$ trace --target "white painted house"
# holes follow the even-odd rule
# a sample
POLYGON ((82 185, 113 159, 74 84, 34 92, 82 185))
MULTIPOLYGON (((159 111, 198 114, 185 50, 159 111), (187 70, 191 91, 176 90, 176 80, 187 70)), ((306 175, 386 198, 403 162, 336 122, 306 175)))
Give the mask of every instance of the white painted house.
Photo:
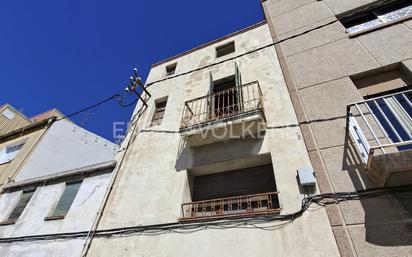
POLYGON ((62 119, 63 115, 55 109, 31 118, 28 118, 9 105, 3 105, 0 109, 0 250, 0 257, 23 256, 33 256, 37 257, 52 256, 79 256, 84 244, 85 237, 79 238, 75 237, 64 242, 56 241, 46 242, 41 239, 30 243, 24 240, 18 242, 6 241, 15 238, 40 237, 52 234, 57 235, 83 231, 86 235, 93 225, 107 191, 112 172, 116 164, 115 158, 118 151, 117 145, 81 127, 66 119, 62 119))

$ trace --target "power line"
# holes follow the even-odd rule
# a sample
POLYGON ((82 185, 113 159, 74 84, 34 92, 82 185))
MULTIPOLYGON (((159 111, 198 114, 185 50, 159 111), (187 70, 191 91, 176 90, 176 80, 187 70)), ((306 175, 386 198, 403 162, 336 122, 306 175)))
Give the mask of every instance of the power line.
MULTIPOLYGON (((354 200, 359 200, 367 198, 382 196, 391 193, 395 193, 412 192, 412 186, 403 187, 378 189, 373 189, 355 192, 347 192, 323 194, 305 197, 302 202, 302 206, 300 210, 294 213, 286 215, 268 216, 246 219, 245 218, 214 222, 205 222, 198 224, 190 224, 180 223, 164 224, 126 228, 121 228, 114 230, 104 230, 96 231, 96 236, 101 237, 109 237, 117 235, 135 234, 136 233, 149 235, 153 235, 167 233, 193 233, 205 229, 229 229, 242 227, 266 230, 271 230, 281 228, 289 224, 295 219, 301 216, 308 209, 311 204, 315 203, 322 206, 339 203, 343 201, 354 200), (276 221, 286 221, 281 224, 266 226, 260 226, 256 224, 276 221)), ((145 87, 161 82, 215 66, 276 45, 330 25, 338 21, 337 19, 303 32, 264 46, 225 60, 169 77, 149 83, 145 87)), ((88 234, 87 230, 81 232, 28 236, 9 238, 0 238, 0 243, 21 242, 41 240, 47 240, 70 239, 86 237, 88 234)), ((115 94, 97 103, 57 119, 56 121, 63 120, 97 107, 117 98, 120 107, 128 107, 137 103, 139 99, 127 104, 123 103, 123 94, 115 94)), ((146 132, 158 132, 156 131, 143 131, 146 132)), ((165 133, 167 131, 157 131, 165 133)), ((144 86, 143 90, 147 93, 144 86)))
POLYGON ((112 100, 120 96, 119 94, 115 94, 99 102, 88 107, 84 108, 80 110, 65 116, 59 118, 55 121, 58 121, 66 119, 76 115, 94 108, 112 100))
MULTIPOLYGON (((345 192, 327 193, 307 196, 302 200, 301 209, 294 213, 282 215, 273 215, 259 216, 248 218, 228 218, 221 220, 197 222, 179 222, 129 227, 123 227, 119 228, 95 231, 95 237, 106 238, 119 236, 138 235, 158 235, 172 233, 188 234, 210 229, 216 230, 242 228, 251 229, 258 229, 268 231, 280 229, 290 224, 296 219, 300 217, 308 210, 311 205, 316 204, 323 207, 332 204, 337 204, 344 201, 359 200, 380 197, 391 194, 393 195, 403 193, 412 192, 412 184, 406 186, 402 186, 382 188, 375 188, 351 192, 345 192), (268 223, 274 222, 279 221, 283 223, 269 225, 268 223)), ((88 231, 81 231, 79 232, 40 235, 5 238, 0 238, 0 244, 20 242, 73 239, 87 237, 88 231)))
POLYGON ((286 41, 311 32, 322 28, 330 25, 337 22, 339 20, 334 20, 327 23, 318 26, 300 33, 291 36, 266 45, 252 50, 238 55, 233 57, 228 58, 224 60, 207 65, 185 72, 172 76, 171 76, 151 82, 146 84, 146 88, 154 84, 161 82, 179 77, 190 74, 194 72, 202 70, 216 66, 226 62, 234 60, 239 58, 262 50, 276 45, 282 43, 286 41))
POLYGON ((140 77, 136 68, 135 68, 131 77, 130 78, 130 85, 128 85, 123 92, 114 94, 113 95, 97 103, 77 111, 65 116, 59 118, 55 121, 58 121, 66 119, 81 113, 97 107, 106 103, 117 98, 119 106, 124 107, 129 107, 136 104, 140 98, 141 102, 142 101, 145 106, 147 106, 146 99, 141 96, 144 91, 149 97, 151 96, 142 83, 140 77), (136 99, 130 103, 124 103, 125 93, 132 94, 136 94, 136 99), (136 92, 139 87, 143 90, 140 92, 136 92))
MULTIPOLYGON (((297 37, 327 26, 333 24, 339 20, 335 20, 325 24, 315 27, 309 30, 303 32, 278 41, 255 49, 241 54, 221 61, 211 64, 179 74, 161 79, 153 82, 148 83, 144 88, 142 84, 142 86, 146 92, 146 88, 153 84, 172 79, 192 73, 198 71, 205 69, 227 62, 244 56, 249 54, 254 53, 275 45, 297 37)), ((89 110, 97 107, 114 99, 118 99, 119 106, 124 107, 129 107, 137 103, 139 99, 137 99, 130 103, 125 104, 123 101, 124 97, 124 93, 117 93, 97 103, 65 116, 57 119, 57 121, 69 118, 76 115, 89 110)))
MULTIPOLYGON (((154 84, 186 75, 198 71, 205 69, 227 62, 244 56, 249 54, 254 53, 287 41, 295 38, 309 33, 333 24, 337 22, 342 19, 349 18, 355 16, 364 11, 370 10, 377 6, 394 1, 392 0, 385 0, 358 10, 354 12, 345 15, 334 20, 302 32, 261 47, 255 49, 241 54, 218 62, 214 63, 182 73, 151 82, 146 84, 145 88, 141 82, 141 78, 137 75, 137 69, 134 69, 134 73, 131 78, 132 85, 127 87, 134 90, 137 85, 141 87, 146 94, 150 95, 146 89, 148 87, 154 84)), ((65 119, 76 115, 82 112, 92 109, 113 99, 117 98, 119 102, 119 106, 124 107, 128 107, 133 105, 137 103, 138 99, 128 104, 124 104, 123 101, 122 94, 115 94, 100 102, 99 102, 83 109, 61 118, 59 120, 65 119)))
POLYGON ((363 12, 374 8, 383 4, 392 2, 397 0, 384 0, 372 5, 369 5, 366 7, 347 14, 336 19, 326 23, 288 37, 255 49, 224 60, 214 63, 198 68, 172 76, 171 76, 151 82, 147 84, 147 87, 157 83, 172 79, 179 77, 198 71, 212 67, 244 56, 253 53, 257 52, 262 50, 276 45, 287 41, 306 34, 333 24, 340 21, 340 20, 350 18, 359 14, 363 12))

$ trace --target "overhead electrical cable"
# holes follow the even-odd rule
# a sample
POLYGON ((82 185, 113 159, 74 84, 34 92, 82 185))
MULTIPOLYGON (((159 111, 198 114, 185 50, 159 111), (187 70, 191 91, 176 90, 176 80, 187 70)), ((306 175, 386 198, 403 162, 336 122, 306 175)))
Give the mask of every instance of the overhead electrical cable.
MULTIPOLYGON (((323 24, 304 31, 285 38, 272 43, 252 50, 230 58, 194 69, 158 80, 151 82, 147 83, 144 89, 154 84, 189 74, 198 71, 212 67, 235 59, 242 57, 249 54, 254 53, 287 41, 309 33, 320 29, 333 24, 337 22, 342 19, 350 18, 359 14, 365 11, 369 10, 387 3, 393 2, 393 0, 388 0, 384 1, 381 1, 375 4, 366 6, 365 8, 359 9, 353 12, 345 14, 336 19, 323 24)), ((58 119, 60 120, 65 119, 76 115, 83 112, 94 108, 101 105, 114 99, 118 99, 119 105, 123 107, 128 107, 133 105, 138 102, 138 99, 128 104, 124 104, 122 94, 117 93, 97 103, 66 116, 58 119)))
MULTIPOLYGON (((272 214, 263 216, 258 216, 247 218, 237 218, 235 217, 217 220, 207 221, 175 222, 171 223, 125 227, 95 231, 94 237, 107 238, 132 235, 158 235, 170 233, 175 233, 186 234, 198 232, 204 230, 211 230, 234 229, 238 228, 259 229, 269 231, 276 230, 285 227, 305 213, 311 205, 316 204, 320 206, 324 206, 332 204, 337 204, 344 201, 360 200, 381 197, 387 195, 393 195, 412 192, 412 185, 403 186, 380 188, 374 188, 365 190, 350 192, 342 192, 318 194, 305 197, 302 201, 301 209, 294 213, 281 215, 272 214), (278 221, 282 222, 278 224, 269 224, 278 221)), ((17 237, 0 238, 0 244, 9 243, 37 241, 74 239, 79 238, 85 238, 89 231, 78 232, 17 237)))

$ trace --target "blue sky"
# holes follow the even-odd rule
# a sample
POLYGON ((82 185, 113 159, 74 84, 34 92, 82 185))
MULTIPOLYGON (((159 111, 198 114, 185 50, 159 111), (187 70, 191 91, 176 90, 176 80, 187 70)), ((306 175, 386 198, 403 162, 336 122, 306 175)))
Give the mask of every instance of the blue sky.
MULTIPOLYGON (((52 0, 28 1, 15 0, 0 2, 0 104, 9 103, 29 117, 55 107, 65 114, 71 113, 108 97, 124 88, 134 67, 138 67, 143 78, 147 76, 151 64, 225 35, 263 20, 262 10, 258 0, 161 1, 139 0, 132 1, 78 0, 52 0)), ((112 141, 112 122, 128 121, 134 107, 121 108, 114 101, 71 119, 78 124, 112 141)))

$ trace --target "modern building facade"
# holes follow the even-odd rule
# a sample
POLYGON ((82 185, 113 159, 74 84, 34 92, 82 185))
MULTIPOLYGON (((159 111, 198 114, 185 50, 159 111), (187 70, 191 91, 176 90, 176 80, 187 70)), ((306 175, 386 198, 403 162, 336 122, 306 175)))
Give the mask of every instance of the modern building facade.
MULTIPOLYGON (((412 154, 411 150, 412 130, 412 104, 412 47, 412 6, 411 1, 381 1, 365 0, 351 1, 329 0, 320 1, 310 0, 297 1, 277 0, 261 1, 271 33, 275 47, 311 162, 316 172, 321 192, 348 192, 365 190, 377 187, 389 187, 412 184, 412 154)), ((411 206, 410 193, 389 196, 353 201, 327 206, 328 214, 341 256, 412 256, 411 206)))
MULTIPOLYGON (((102 216, 98 221, 95 234, 89 238, 84 254, 95 257, 114 256, 297 256, 340 256, 325 209, 321 208, 308 212, 293 221, 282 218, 300 211, 305 193, 296 176, 299 169, 311 170, 311 165, 275 51, 274 47, 267 47, 272 41, 267 23, 263 22, 153 65, 146 83, 146 88, 152 96, 147 99, 147 107, 140 103, 136 108, 130 132, 126 138, 123 147, 126 151, 118 166, 118 175, 102 216)), ((312 186, 312 193, 318 190, 312 186)))

